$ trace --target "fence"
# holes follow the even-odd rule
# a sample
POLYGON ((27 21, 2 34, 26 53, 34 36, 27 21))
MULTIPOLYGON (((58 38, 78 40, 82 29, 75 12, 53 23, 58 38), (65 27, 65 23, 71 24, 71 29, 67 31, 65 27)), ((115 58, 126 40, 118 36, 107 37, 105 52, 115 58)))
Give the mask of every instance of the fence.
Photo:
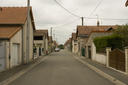
POLYGON ((128 48, 125 49, 125 52, 123 52, 123 51, 119 49, 115 49, 112 51, 111 52, 111 48, 107 48, 106 50, 107 54, 107 66, 110 67, 114 68, 114 69, 122 71, 128 73, 128 48))

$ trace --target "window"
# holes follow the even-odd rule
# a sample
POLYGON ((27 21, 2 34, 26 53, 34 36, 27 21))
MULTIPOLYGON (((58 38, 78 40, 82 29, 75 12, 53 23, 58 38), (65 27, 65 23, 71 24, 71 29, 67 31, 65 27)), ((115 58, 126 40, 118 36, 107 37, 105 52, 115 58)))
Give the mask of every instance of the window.
POLYGON ((43 40, 43 36, 34 36, 34 40, 43 40))

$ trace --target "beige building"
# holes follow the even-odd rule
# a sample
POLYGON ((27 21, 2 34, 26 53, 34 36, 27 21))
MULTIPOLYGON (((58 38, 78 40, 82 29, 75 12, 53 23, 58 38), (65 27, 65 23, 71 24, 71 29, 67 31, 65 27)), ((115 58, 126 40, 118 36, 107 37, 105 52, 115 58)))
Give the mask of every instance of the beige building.
POLYGON ((73 53, 77 53, 78 51, 78 44, 76 36, 76 33, 72 33, 72 51, 73 53))
POLYGON ((34 31, 34 57, 36 58, 40 56, 46 55, 48 52, 48 30, 38 30, 34 31))
POLYGON ((116 26, 100 26, 99 24, 96 26, 77 26, 77 37, 79 49, 78 53, 80 54, 78 55, 84 56, 88 56, 90 59, 91 53, 91 46, 90 45, 86 45, 87 42, 90 34, 92 33, 90 32, 96 31, 94 32, 101 31, 109 31, 113 29, 116 29, 118 27, 116 26))
POLYGON ((70 38, 65 42, 64 47, 65 49, 69 51, 72 51, 72 38, 70 38))
POLYGON ((2 26, 4 27, 0 27, 0 62, 1 66, 0 67, 0 71, 4 71, 3 70, 11 68, 21 64, 22 62, 22 30, 20 26, 11 26, 13 27, 7 26, 2 26))
POLYGON ((92 32, 89 36, 89 38, 86 44, 86 47, 90 47, 90 49, 86 49, 86 57, 87 57, 95 61, 105 65, 106 63, 106 54, 104 53, 97 53, 96 51, 96 47, 93 41, 94 38, 103 36, 107 36, 112 34, 112 32, 108 31, 99 31, 95 32, 92 32))
MULTIPOLYGON (((0 32, 1 40, 2 43, 5 43, 6 40, 6 44, 5 48, 7 46, 9 49, 9 54, 8 56, 8 51, 4 51, 7 56, 6 61, 7 59, 6 63, 5 63, 8 69, 8 66, 9 68, 16 65, 17 62, 17 64, 26 63, 27 63, 33 60, 33 30, 35 30, 34 20, 33 18, 32 9, 31 7, 30 14, 29 20, 30 20, 29 24, 29 28, 26 27, 28 27, 27 20, 27 7, 2 7, 0 13, 0 27, 2 31, 0 32), (4 37, 4 34, 6 35, 6 34, 10 36, 10 35, 14 34, 13 35, 12 37, 4 37), (1 32, 6 30, 8 30, 9 34, 5 32, 5 33, 3 33, 1 32), (13 56, 17 56, 17 59, 13 58, 13 56), (7 45, 8 45, 7 42, 9 43, 9 48, 7 45), (14 31, 9 31, 9 30, 13 30, 14 31), (8 60, 9 58, 11 60, 9 61, 8 60), (15 48, 15 52, 13 52, 14 50, 15 48), (13 62, 13 63, 13 64, 10 64, 11 63, 13 62), (12 42, 12 47, 11 45, 12 42), (14 64, 15 63, 15 65, 12 65, 14 64), (9 65, 7 64, 9 63, 9 65), (21 30, 18 30, 19 29, 21 30)), ((5 54, 3 57, 5 58, 5 54)), ((0 50, 2 49, 1 47, 0 50)), ((1 53, 0 55, 2 55, 1 53)))

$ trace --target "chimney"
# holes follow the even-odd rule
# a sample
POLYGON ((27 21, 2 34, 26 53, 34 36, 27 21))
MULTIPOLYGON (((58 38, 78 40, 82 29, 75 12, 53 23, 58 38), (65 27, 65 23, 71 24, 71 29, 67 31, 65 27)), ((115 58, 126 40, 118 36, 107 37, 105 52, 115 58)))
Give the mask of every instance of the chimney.
POLYGON ((0 12, 3 10, 1 6, 0 8, 0 12))
POLYGON ((101 26, 100 25, 99 19, 97 22, 97 27, 101 26))

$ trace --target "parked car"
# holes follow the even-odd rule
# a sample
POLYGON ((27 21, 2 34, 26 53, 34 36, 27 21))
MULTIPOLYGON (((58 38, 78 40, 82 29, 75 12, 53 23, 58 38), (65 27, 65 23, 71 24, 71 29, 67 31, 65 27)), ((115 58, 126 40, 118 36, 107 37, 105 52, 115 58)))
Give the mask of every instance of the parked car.
POLYGON ((55 52, 59 52, 61 50, 59 48, 55 48, 55 52))

